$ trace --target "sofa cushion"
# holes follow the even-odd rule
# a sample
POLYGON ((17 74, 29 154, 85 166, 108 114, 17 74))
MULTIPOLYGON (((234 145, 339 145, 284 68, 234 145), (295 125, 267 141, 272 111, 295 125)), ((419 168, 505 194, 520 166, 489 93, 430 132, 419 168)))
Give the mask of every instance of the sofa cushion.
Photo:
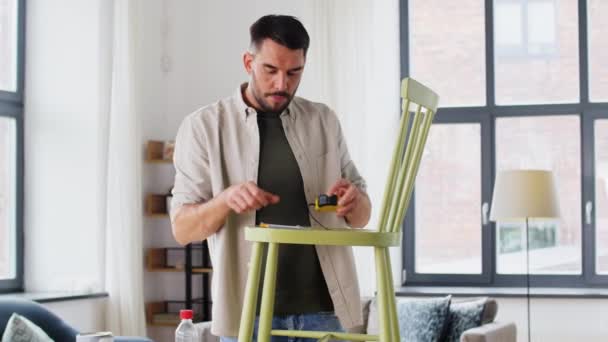
POLYGON ((13 312, 5 328, 2 338, 2 342, 53 342, 53 340, 38 326, 26 318, 13 312))
MULTIPOLYGON (((410 298, 396 298, 397 311, 401 341, 439 341, 444 336, 451 298, 450 296, 439 298, 426 298, 422 299, 410 298)), ((379 330, 378 325, 377 299, 374 299, 370 306, 370 314, 368 319, 367 334, 378 334, 379 330)))
POLYGON ((469 329, 481 326, 483 321, 487 298, 478 298, 480 299, 461 301, 453 301, 450 306, 449 311, 449 316, 447 326, 446 341, 451 342, 458 342, 463 332, 469 329))

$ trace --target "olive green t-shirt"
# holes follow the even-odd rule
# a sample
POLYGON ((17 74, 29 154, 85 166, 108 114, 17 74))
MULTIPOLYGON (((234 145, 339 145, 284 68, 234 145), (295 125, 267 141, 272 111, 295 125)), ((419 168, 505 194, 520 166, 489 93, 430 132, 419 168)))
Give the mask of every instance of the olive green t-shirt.
MULTIPOLYGON (((258 112, 257 118, 260 136, 260 148, 258 182, 259 187, 280 197, 280 203, 262 208, 256 212, 256 224, 262 223, 288 225, 310 226, 309 213, 309 208, 306 200, 301 172, 285 134, 279 114, 258 112)), ((279 248, 279 255, 275 302, 275 315, 284 315, 333 311, 333 305, 320 265, 314 245, 281 244, 279 248)))

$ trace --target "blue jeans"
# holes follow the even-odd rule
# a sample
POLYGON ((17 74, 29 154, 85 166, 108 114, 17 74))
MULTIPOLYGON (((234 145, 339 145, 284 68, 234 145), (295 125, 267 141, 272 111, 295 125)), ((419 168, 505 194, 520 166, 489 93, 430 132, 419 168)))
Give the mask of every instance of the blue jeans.
MULTIPOLYGON (((344 332, 344 331, 338 319, 333 312, 320 312, 322 313, 304 314, 281 316, 275 316, 272 321, 272 329, 277 330, 302 330, 323 331, 344 332)), ((270 342, 316 342, 318 339, 300 338, 277 336, 273 336, 270 342)), ((239 340, 235 337, 220 337, 220 342, 236 342, 239 340)), ((254 326, 253 342, 257 341, 258 319, 260 318, 256 318, 254 326)))

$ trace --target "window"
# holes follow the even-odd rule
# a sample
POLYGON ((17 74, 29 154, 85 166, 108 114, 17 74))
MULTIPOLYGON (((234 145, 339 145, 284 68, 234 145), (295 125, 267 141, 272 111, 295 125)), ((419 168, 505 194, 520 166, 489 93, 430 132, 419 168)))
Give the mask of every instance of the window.
POLYGON ((595 242, 596 258, 595 262, 597 274, 608 275, 608 118, 596 120, 594 129, 595 143, 595 203, 597 203, 595 242))
POLYGON ((484 52, 485 48, 484 33, 484 21, 483 0, 456 1, 434 0, 411 0, 411 16, 409 27, 411 31, 411 43, 409 68, 413 77, 432 87, 440 93, 446 94, 442 99, 444 104, 452 106, 485 105, 485 63, 484 52), (454 80, 458 80, 461 86, 448 93, 454 80))
POLYGON ((589 77, 590 97, 592 102, 608 102, 608 78, 604 75, 608 75, 608 65, 606 62, 608 59, 608 41, 604 35, 608 30, 608 2, 604 0, 589 0, 588 5, 589 35, 588 33, 589 49, 590 53, 588 58, 589 62, 589 77))
POLYGON ((17 87, 17 4, 17 0, 1 0, 0 3, 0 84, 0 90, 15 92, 17 87))
POLYGON ((570 103, 579 101, 579 77, 577 11, 577 0, 570 0, 495 0, 494 5, 494 15, 495 89, 496 103, 502 105, 521 104, 570 103))
POLYGON ((15 202, 16 198, 15 194, 14 181, 16 179, 15 170, 16 153, 15 148, 15 123, 13 119, 5 118, 0 118, 0 204, 0 240, 1 244, 0 253, 0 279, 8 279, 15 278, 16 274, 16 245, 15 202))
MULTIPOLYGON (((541 274, 580 274, 582 269, 581 250, 581 190, 580 121, 578 115, 564 115, 560 116, 545 115, 541 116, 521 116, 497 118, 495 129, 496 134, 495 151, 497 170, 514 169, 539 169, 552 170, 555 177, 562 218, 556 222, 531 220, 529 225, 530 233, 530 272, 541 274)), ((525 224, 504 224, 499 222, 497 228, 497 273, 525 273, 525 224)))
POLYGON ((477 274, 481 273, 481 223, 479 219, 479 213, 481 194, 481 128, 480 124, 458 123, 432 126, 423 155, 418 177, 416 181, 419 185, 415 198, 417 224, 416 229, 416 270, 422 273, 448 273, 477 274), (462 243, 453 244, 456 239, 462 243), (437 211, 444 215, 436 215, 437 211))
POLYGON ((608 45, 602 35, 608 21, 608 7, 603 0, 465 0, 453 6, 435 1, 403 0, 401 13, 402 77, 411 76, 434 88, 440 95, 440 106, 422 158, 413 200, 404 221, 403 260, 404 274, 408 285, 522 286, 526 272, 526 245, 530 245, 530 273, 533 286, 588 286, 608 283, 608 84, 605 76, 608 45), (561 217, 554 220, 530 220, 528 237, 523 222, 490 222, 488 218, 495 174, 501 169, 551 169, 556 177, 561 217))
POLYGON ((22 94, 23 84, 23 37, 24 14, 23 1, 15 0, 0 0, 0 292, 13 291, 20 291, 23 287, 23 247, 22 204, 23 184, 22 180, 23 160, 23 98, 22 94))
POLYGON ((519 57, 538 58, 548 58, 555 57, 558 52, 558 42, 556 16, 557 12, 556 5, 556 0, 503 0, 495 2, 495 44, 497 57, 506 59, 519 57))

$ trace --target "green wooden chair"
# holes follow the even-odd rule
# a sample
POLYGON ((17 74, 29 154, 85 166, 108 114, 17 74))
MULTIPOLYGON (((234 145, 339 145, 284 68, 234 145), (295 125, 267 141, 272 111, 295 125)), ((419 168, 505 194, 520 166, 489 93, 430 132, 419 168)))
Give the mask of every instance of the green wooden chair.
POLYGON ((251 342, 252 338, 256 311, 258 288, 264 244, 268 244, 268 252, 265 271, 258 331, 258 342, 268 342, 272 336, 287 336, 303 338, 314 338, 320 341, 337 340, 394 342, 400 341, 393 284, 388 247, 400 245, 402 221, 409 204, 421 158, 438 102, 438 95, 425 86, 410 78, 405 78, 401 83, 402 112, 399 135, 394 150, 388 179, 385 188, 379 226, 378 230, 338 228, 322 229, 290 229, 247 227, 245 231, 245 238, 253 242, 250 267, 239 331, 238 342, 251 342), (375 248, 375 257, 377 277, 377 289, 379 320, 379 335, 371 335, 317 331, 271 330, 279 244, 283 243, 295 244, 367 246, 375 248), (415 105, 415 111, 409 112, 410 105, 415 105))

